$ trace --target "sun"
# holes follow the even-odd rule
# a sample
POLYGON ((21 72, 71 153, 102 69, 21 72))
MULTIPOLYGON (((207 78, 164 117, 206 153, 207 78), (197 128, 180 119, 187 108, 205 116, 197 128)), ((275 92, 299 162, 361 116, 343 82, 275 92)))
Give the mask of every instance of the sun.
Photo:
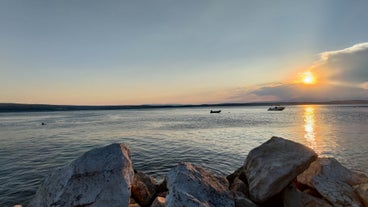
POLYGON ((305 72, 304 71, 302 78, 302 82, 305 84, 314 84, 316 83, 316 79, 313 74, 309 71, 305 72))

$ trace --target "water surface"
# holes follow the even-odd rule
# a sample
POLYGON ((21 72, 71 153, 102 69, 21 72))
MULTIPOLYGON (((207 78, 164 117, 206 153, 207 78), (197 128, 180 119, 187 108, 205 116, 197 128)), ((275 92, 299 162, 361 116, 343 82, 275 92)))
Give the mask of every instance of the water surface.
POLYGON ((114 142, 126 143, 131 149, 133 162, 135 169, 143 171, 161 180, 169 169, 179 162, 187 161, 205 166, 208 169, 220 174, 226 175, 231 173, 243 163, 249 151, 267 140, 272 136, 281 136, 301 143, 311 147, 321 156, 332 156, 351 169, 367 173, 368 161, 367 151, 368 147, 368 107, 360 106, 314 106, 289 106, 282 112, 274 111, 270 112, 264 107, 222 107, 221 114, 210 114, 209 110, 218 108, 190 108, 96 111, 43 112, 37 113, 0 113, 0 206, 11 206, 19 203, 26 204, 32 196, 46 175, 57 167, 63 166, 90 149, 107 145, 114 142), (42 122, 47 124, 42 126, 42 122))

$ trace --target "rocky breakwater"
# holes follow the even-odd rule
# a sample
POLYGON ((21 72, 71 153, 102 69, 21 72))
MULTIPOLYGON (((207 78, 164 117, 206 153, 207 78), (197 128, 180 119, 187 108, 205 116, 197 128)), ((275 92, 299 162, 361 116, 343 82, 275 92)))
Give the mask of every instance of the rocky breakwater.
POLYGON ((355 206, 359 207, 368 206, 368 177, 364 175, 349 170, 332 158, 318 158, 316 153, 307 147, 292 141, 278 137, 272 137, 271 139, 251 151, 245 160, 244 165, 239 167, 234 173, 226 177, 212 173, 200 166, 189 163, 181 163, 170 170, 162 183, 157 183, 152 177, 133 169, 129 149, 123 144, 114 144, 89 151, 65 167, 54 172, 45 180, 28 206, 33 207, 42 207, 46 206, 59 207, 65 206, 80 207, 147 207, 248 207, 279 206, 292 207, 307 206, 311 207, 324 206, 355 206))

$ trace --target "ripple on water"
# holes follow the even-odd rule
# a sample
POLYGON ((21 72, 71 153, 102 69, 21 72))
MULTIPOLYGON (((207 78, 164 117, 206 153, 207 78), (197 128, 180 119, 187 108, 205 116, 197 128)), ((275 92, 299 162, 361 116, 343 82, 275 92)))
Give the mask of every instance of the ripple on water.
POLYGON ((368 108, 316 106, 289 106, 282 112, 267 112, 265 107, 223 107, 221 114, 209 114, 210 108, 162 109, 144 110, 98 111, 26 113, 18 113, 0 114, 0 193, 1 197, 0 206, 11 206, 19 203, 26 204, 46 175, 51 171, 68 163, 88 150, 117 142, 126 143, 131 149, 134 168, 153 176, 158 180, 162 180, 169 169, 175 166, 180 162, 190 162, 202 165, 206 168, 217 173, 225 175, 229 174, 242 165, 249 151, 267 140, 272 136, 282 136, 312 147, 322 156, 333 156, 348 167, 357 170, 367 173, 368 165, 368 159, 365 152, 368 147, 368 127, 368 108), (48 124, 44 126, 40 126, 41 121, 48 124), (306 133, 311 133, 308 141, 306 133))

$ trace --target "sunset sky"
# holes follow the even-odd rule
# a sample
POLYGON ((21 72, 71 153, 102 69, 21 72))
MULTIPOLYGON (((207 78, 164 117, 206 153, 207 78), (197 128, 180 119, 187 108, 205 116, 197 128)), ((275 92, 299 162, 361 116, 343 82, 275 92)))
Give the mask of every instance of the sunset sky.
POLYGON ((324 0, 294 1, 224 1, 220 0, 152 1, 42 0, 0 0, 0 103, 34 103, 100 105, 149 104, 183 104, 274 101, 322 101, 356 99, 368 100, 368 1, 324 0))

